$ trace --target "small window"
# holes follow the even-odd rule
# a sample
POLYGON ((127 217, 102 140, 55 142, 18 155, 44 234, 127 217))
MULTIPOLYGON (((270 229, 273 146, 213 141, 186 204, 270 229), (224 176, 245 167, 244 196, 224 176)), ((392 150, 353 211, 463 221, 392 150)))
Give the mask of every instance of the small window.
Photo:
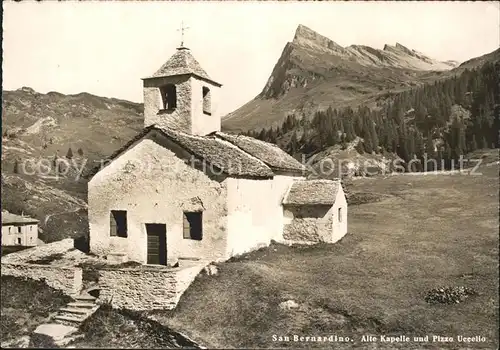
POLYGON ((338 221, 341 222, 342 222, 342 208, 338 208, 338 221))
POLYGON ((11 227, 9 227, 8 230, 9 233, 11 233, 11 227))
POLYGON ((122 237, 126 238, 127 236, 127 212, 123 210, 112 210, 110 214, 110 236, 122 237))
POLYGON ((203 98, 203 113, 206 114, 210 115, 211 113, 211 95, 210 90, 208 87, 204 87, 202 88, 203 98))
POLYGON ((22 243, 22 242, 21 238, 17 238, 17 244, 21 245, 22 243))
POLYGON ((184 212, 183 229, 183 238, 186 239, 198 240, 198 241, 202 240, 202 212, 184 212))
POLYGON ((21 226, 16 227, 18 228, 18 233, 21 233, 21 226))
POLYGON ((32 231, 33 226, 30 226, 30 231, 32 231))
POLYGON ((177 96, 176 91, 176 86, 172 84, 170 84, 163 86, 160 90, 163 104, 163 108, 166 110, 172 110, 176 109, 177 96))

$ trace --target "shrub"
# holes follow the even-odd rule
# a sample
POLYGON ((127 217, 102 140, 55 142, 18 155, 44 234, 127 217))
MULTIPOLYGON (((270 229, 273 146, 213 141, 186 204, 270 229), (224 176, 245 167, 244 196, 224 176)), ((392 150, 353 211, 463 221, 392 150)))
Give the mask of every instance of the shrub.
POLYGON ((436 288, 428 291, 425 297, 425 301, 432 304, 439 304, 437 303, 446 304, 453 304, 462 302, 470 296, 476 295, 478 293, 470 288, 461 286, 459 287, 446 287, 436 288))
POLYGON ((30 342, 29 347, 32 348, 59 348, 55 343, 53 339, 49 336, 44 334, 33 333, 31 337, 30 338, 30 342))

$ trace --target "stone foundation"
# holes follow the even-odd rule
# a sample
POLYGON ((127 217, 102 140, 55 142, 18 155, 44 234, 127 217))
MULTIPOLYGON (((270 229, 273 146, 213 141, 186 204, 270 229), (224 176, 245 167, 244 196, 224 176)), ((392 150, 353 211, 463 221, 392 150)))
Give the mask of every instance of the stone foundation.
POLYGON ((178 268, 171 268, 163 266, 142 266, 130 268, 120 268, 108 267, 99 271, 99 283, 100 291, 99 302, 109 302, 113 308, 123 308, 138 311, 157 309, 164 309, 169 310, 175 308, 181 296, 199 273, 207 264, 199 262, 198 263, 178 268))
POLYGON ((58 267, 47 265, 25 264, 15 264, 2 262, 1 267, 1 274, 17 277, 31 278, 30 279, 43 281, 50 287, 60 290, 70 296, 78 295, 83 287, 82 276, 82 269, 73 267, 58 267))

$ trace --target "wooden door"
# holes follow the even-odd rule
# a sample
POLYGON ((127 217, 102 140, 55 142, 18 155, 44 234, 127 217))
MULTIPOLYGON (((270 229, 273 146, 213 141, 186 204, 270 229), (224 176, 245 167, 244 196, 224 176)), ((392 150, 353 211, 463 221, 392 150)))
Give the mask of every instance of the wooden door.
POLYGON ((166 265, 167 261, 166 238, 166 224, 146 224, 147 238, 147 264, 166 265))

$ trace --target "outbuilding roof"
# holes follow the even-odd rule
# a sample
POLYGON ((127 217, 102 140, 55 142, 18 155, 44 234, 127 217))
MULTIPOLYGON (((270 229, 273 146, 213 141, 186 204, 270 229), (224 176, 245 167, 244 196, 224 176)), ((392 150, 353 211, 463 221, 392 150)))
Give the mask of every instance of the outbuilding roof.
POLYGON ((248 136, 240 135, 233 135, 221 132, 215 132, 214 134, 218 137, 231 143, 253 156, 261 160, 273 170, 282 170, 303 173, 305 172, 305 166, 277 146, 273 144, 256 139, 248 136))
POLYGON ((290 188, 283 201, 283 205, 333 205, 336 199, 337 193, 341 185, 339 180, 303 180, 301 181, 296 181, 292 183, 290 188))
POLYGON ((39 222, 39 220, 32 218, 24 216, 14 214, 7 211, 2 211, 1 222, 2 220, 2 226, 17 224, 34 224, 39 222))

